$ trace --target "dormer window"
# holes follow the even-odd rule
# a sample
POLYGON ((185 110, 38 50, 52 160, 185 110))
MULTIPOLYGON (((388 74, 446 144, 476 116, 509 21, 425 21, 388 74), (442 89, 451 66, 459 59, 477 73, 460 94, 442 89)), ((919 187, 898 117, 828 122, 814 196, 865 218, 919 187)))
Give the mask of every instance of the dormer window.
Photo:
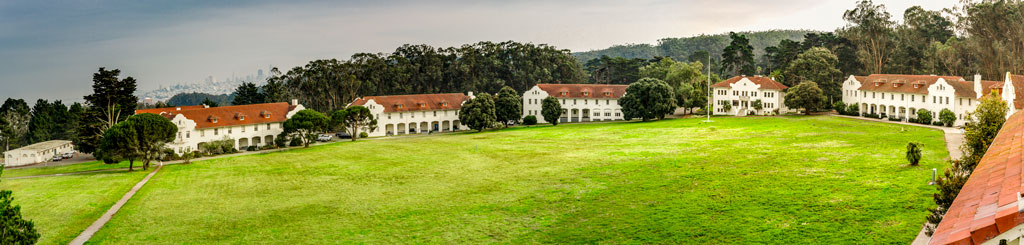
POLYGON ((219 119, 219 118, 214 116, 210 116, 209 118, 208 116, 208 120, 213 123, 218 123, 219 119))
POLYGON ((567 91, 564 91, 560 92, 560 95, 563 96, 567 96, 568 94, 568 92, 567 91))
POLYGON ((419 108, 424 108, 425 107, 425 103, 418 103, 419 108))
POLYGON ((265 111, 261 111, 260 116, 265 117, 263 118, 267 118, 269 119, 271 115, 272 114, 268 111, 264 110, 265 111))
POLYGON ((605 91, 607 92, 602 93, 605 95, 603 96, 609 97, 611 96, 611 92, 605 91))
POLYGON ((439 105, 443 107, 447 107, 448 106, 448 102, 444 101, 440 102, 439 105))
POLYGON ((401 109, 404 108, 404 104, 397 104, 395 105, 397 109, 401 109))
POLYGON ((235 116, 236 119, 241 120, 245 120, 245 115, 241 113, 236 113, 235 116))
POLYGON ((586 91, 582 92, 583 96, 589 96, 590 95, 589 91, 586 91))

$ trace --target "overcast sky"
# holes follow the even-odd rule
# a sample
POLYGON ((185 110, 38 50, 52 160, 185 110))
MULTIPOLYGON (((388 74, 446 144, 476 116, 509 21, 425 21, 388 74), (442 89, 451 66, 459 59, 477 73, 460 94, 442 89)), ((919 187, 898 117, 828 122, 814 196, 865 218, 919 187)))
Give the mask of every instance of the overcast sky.
MULTIPOLYGON (((438 48, 482 41, 516 41, 549 44, 574 51, 583 51, 630 43, 655 43, 659 38, 776 29, 804 29, 830 31, 843 26, 842 13, 856 4, 855 0, 724 0, 656 1, 652 0, 562 1, 522 0, 486 1, 225 1, 181 0, 171 3, 131 0, 76 0, 60 1, 0 1, 0 99, 12 97, 34 101, 38 98, 80 101, 82 96, 91 92, 91 75, 99 67, 117 68, 139 80, 139 91, 151 90, 163 85, 199 81, 210 75, 220 78, 249 74, 272 65, 285 70, 318 58, 347 58, 355 52, 389 52, 401 44, 428 44, 438 48)), ((954 6, 959 0, 929 0, 925 1, 882 1, 895 18, 902 19, 903 10, 916 4, 933 11, 954 6)))

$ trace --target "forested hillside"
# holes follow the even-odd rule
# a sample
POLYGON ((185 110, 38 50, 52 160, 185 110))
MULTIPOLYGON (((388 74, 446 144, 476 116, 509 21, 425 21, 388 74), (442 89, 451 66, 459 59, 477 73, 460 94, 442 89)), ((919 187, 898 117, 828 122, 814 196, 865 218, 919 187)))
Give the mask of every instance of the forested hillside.
MULTIPOLYGON (((690 55, 698 51, 708 51, 715 58, 721 57, 723 49, 729 45, 730 38, 728 33, 711 35, 701 35, 692 37, 676 38, 666 38, 659 40, 657 45, 645 44, 637 44, 617 45, 604 49, 573 53, 573 55, 583 63, 603 56, 648 59, 659 56, 669 57, 680 61, 687 60, 690 55)), ((755 58, 759 61, 764 54, 766 47, 775 46, 782 40, 802 41, 805 34, 816 31, 802 30, 770 30, 772 31, 742 32, 737 33, 744 35, 750 40, 750 44, 754 49, 755 58)))

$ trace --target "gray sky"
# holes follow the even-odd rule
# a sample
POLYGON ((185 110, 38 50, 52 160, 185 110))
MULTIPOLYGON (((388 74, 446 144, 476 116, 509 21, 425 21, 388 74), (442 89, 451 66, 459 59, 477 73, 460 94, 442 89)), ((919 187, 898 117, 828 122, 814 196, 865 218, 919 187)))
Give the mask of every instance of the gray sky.
MULTIPOLYGON (((843 26, 842 13, 856 4, 855 0, 797 0, 765 1, 761 0, 603 1, 548 1, 536 0, 468 1, 443 0, 437 1, 248 1, 235 0, 221 1, 185 0, 171 3, 131 0, 82 0, 52 1, 15 0, 0 2, 0 79, 0 100, 8 97, 23 98, 33 102, 37 98, 81 101, 82 96, 91 92, 91 75, 100 67, 117 68, 139 80, 139 91, 151 90, 163 85, 199 81, 210 75, 221 78, 255 73, 256 69, 273 65, 285 70, 319 58, 346 59, 355 52, 388 52, 405 43, 444 47, 476 42, 513 40, 522 42, 545 43, 575 51, 583 51, 630 43, 654 43, 661 38, 740 31, 779 29, 804 29, 830 31, 843 26)), ((954 6, 959 0, 929 0, 925 1, 881 1, 895 18, 902 19, 903 10, 916 4, 933 11, 954 6)))

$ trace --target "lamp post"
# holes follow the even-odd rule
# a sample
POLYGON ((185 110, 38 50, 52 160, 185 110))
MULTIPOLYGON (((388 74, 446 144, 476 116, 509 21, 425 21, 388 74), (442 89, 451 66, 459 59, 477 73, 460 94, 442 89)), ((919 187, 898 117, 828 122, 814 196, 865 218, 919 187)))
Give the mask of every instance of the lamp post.
POLYGON ((709 54, 707 68, 708 66, 707 83, 707 94, 706 92, 707 100, 706 112, 707 116, 705 122, 712 122, 712 120, 710 120, 710 114, 711 114, 710 110, 712 109, 711 104, 711 91, 710 87, 711 63, 711 56, 709 51, 708 54, 709 54))

